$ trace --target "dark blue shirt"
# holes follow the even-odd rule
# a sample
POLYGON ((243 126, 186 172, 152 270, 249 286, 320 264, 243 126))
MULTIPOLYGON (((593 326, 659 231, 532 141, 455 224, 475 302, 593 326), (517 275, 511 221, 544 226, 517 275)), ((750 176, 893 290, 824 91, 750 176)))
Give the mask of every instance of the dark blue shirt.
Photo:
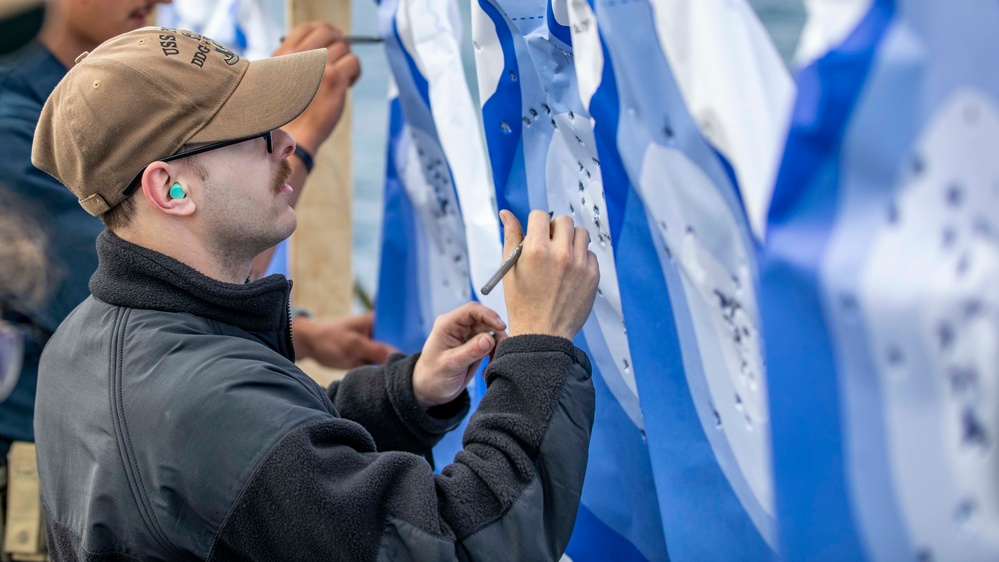
MULTIPOLYGON (((0 302, 5 319, 21 326, 28 336, 20 378, 13 392, 0 406, 0 452, 5 452, 13 440, 34 441, 33 420, 38 363, 42 347, 63 319, 89 295, 88 282, 98 265, 95 242, 103 227, 102 222, 84 211, 73 194, 52 177, 31 165, 31 148, 34 131, 45 100, 68 70, 50 52, 38 43, 33 43, 13 54, 0 59, 0 184, 14 192, 18 208, 6 209, 24 219, 36 221, 47 236, 46 256, 49 276, 55 280, 48 295, 41 302, 29 306, 21 302, 0 302)), ((65 373, 65 384, 72 384, 73 373, 65 373)))

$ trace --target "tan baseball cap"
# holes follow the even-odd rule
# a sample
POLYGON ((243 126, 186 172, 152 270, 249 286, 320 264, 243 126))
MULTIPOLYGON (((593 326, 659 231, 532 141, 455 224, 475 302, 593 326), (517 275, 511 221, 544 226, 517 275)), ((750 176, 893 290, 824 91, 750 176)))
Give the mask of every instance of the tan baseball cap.
POLYGON ((159 27, 147 27, 114 37, 88 53, 83 53, 47 100, 36 129, 32 153, 32 164, 55 177, 78 196, 80 204, 92 215, 100 215, 126 199, 125 189, 147 164, 176 153, 183 145, 239 139, 263 133, 285 125, 305 110, 317 91, 326 62, 325 48, 249 62, 208 38, 192 32, 159 27))

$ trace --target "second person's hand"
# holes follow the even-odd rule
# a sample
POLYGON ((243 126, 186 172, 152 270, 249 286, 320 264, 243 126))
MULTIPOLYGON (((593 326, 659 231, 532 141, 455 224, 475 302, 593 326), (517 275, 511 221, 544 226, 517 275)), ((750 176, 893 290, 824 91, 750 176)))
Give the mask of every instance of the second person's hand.
POLYGON ((292 134, 298 145, 314 156, 319 147, 330 135, 343 114, 347 91, 356 81, 360 74, 360 63, 357 57, 352 53, 344 35, 341 31, 324 22, 308 22, 296 26, 283 41, 273 56, 277 56, 322 48, 327 48, 327 61, 322 80, 317 93, 309 107, 297 118, 282 128, 292 134))

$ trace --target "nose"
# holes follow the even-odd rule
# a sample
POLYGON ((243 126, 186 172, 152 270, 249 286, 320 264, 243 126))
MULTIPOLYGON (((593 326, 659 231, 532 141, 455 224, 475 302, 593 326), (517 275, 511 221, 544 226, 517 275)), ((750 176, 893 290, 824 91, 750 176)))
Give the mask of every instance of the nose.
POLYGON ((280 159, 285 159, 292 155, 297 144, 291 134, 281 129, 277 129, 272 132, 272 138, 274 154, 280 159))

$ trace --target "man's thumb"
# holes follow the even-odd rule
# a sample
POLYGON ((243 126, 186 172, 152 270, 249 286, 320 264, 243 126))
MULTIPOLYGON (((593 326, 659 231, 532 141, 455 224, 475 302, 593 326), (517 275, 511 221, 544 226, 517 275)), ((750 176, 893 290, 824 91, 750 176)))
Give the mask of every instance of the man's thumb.
POLYGON ((451 351, 449 359, 452 369, 457 370, 464 369, 487 356, 490 354, 495 344, 493 338, 488 334, 483 333, 474 337, 467 342, 451 351))
POLYGON ((504 227, 504 248, 503 250, 504 260, 507 259, 514 250, 523 240, 524 236, 522 227, 519 221, 511 211, 507 210, 501 210, 499 215, 504 227))

